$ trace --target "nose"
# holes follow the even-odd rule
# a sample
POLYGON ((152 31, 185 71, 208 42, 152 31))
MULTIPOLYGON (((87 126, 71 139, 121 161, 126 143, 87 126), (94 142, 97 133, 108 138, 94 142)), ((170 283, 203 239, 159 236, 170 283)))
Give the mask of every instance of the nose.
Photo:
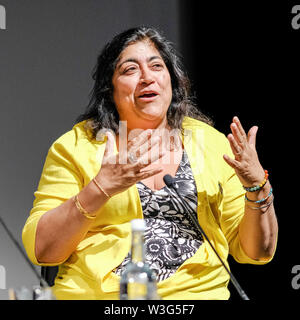
POLYGON ((149 84, 153 82, 154 81, 153 76, 151 72, 152 71, 147 68, 143 68, 141 71, 140 82, 142 84, 149 84))

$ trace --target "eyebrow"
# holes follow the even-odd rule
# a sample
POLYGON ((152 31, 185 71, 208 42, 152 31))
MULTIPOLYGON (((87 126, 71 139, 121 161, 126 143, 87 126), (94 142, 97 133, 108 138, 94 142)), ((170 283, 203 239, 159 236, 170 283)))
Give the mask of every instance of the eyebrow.
MULTIPOLYGON (((120 68, 123 64, 127 62, 131 62, 138 63, 138 60, 134 58, 129 58, 125 60, 117 66, 117 69, 121 69, 120 68)), ((159 56, 152 56, 146 60, 148 61, 146 62, 151 62, 153 60, 158 59, 162 60, 163 59, 159 56)))

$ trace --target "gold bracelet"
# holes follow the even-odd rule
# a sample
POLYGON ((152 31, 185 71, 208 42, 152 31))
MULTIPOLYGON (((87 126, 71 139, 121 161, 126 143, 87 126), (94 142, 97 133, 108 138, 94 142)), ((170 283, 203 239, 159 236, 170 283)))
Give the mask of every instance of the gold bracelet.
POLYGON ((96 215, 93 215, 91 214, 82 207, 79 201, 78 196, 79 195, 77 195, 73 197, 73 199, 77 208, 79 212, 87 218, 90 219, 95 219, 96 217, 96 215))
POLYGON ((103 188, 98 181, 94 178, 92 179, 93 181, 99 189, 99 190, 105 194, 107 198, 111 198, 110 197, 108 194, 103 188))

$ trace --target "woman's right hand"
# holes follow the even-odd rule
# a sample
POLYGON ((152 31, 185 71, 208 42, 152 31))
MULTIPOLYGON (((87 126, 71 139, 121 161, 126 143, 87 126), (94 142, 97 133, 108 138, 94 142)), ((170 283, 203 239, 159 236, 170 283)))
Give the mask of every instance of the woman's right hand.
POLYGON ((159 173, 163 170, 162 166, 151 168, 146 168, 152 163, 163 157, 163 152, 161 152, 160 144, 161 138, 157 136, 151 138, 151 130, 145 130, 128 143, 127 150, 122 150, 118 153, 114 155, 114 137, 112 133, 108 132, 106 134, 107 138, 106 147, 104 153, 100 170, 95 179, 110 197, 111 196, 124 191, 133 185, 137 182, 155 175, 159 173), (135 157, 134 162, 131 160, 135 157))
MULTIPOLYGON (((162 171, 162 169, 159 165, 151 166, 153 168, 146 168, 152 163, 162 157, 162 153, 159 152, 160 148, 160 137, 149 139, 148 132, 144 130, 140 135, 128 143, 128 147, 126 151, 121 150, 118 154, 114 155, 114 137, 111 133, 107 132, 107 142, 101 167, 95 178, 99 182, 101 186, 110 196, 124 191, 138 181, 154 175, 162 171), (131 164, 128 157, 130 152, 134 154, 138 150, 137 162, 131 164), (151 153, 153 156, 151 160, 151 153)), ((60 264, 66 260, 76 249, 78 243, 83 240, 91 227, 92 219, 87 219, 77 208, 72 197, 67 201, 63 202, 61 205, 46 212, 40 219, 37 226, 35 246, 35 255, 38 262, 43 263, 53 263, 60 264)), ((78 195, 78 199, 82 207, 88 212, 93 213, 97 211, 107 200, 106 196, 100 197, 96 185, 91 182, 84 187, 78 195)))

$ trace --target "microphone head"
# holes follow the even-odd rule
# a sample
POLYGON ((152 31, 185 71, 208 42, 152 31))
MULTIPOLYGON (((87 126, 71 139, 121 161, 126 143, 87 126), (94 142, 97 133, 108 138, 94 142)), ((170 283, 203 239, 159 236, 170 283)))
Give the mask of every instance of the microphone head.
POLYGON ((168 174, 164 176, 163 179, 166 185, 166 186, 171 187, 173 186, 174 180, 174 178, 170 175, 168 174))

